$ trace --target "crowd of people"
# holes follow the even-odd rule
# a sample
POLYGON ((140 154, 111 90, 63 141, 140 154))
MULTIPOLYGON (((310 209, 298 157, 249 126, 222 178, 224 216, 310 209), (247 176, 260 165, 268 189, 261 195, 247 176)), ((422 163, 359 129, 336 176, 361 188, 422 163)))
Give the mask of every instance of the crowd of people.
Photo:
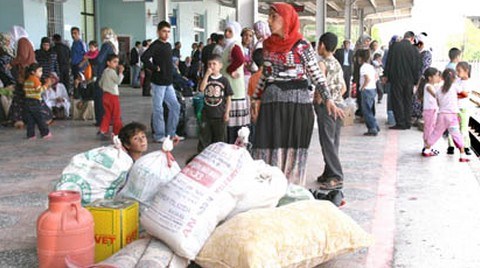
MULTIPOLYGON (((158 24, 156 40, 137 41, 130 52, 131 85, 136 88, 143 87, 142 96, 152 96, 152 132, 154 142, 162 143, 167 139, 183 140, 176 132, 181 108, 175 90, 197 90, 203 93, 204 101, 198 147, 199 152, 213 142, 235 143, 240 128, 249 126, 251 133, 252 153, 254 157, 281 168, 290 182, 304 185, 306 181, 306 163, 316 114, 325 167, 318 179, 321 189, 328 190, 341 189, 343 185, 343 173, 339 153, 341 125, 346 98, 356 97, 358 109, 355 114, 364 121, 367 129, 365 136, 377 136, 381 128, 377 122, 375 104, 382 101, 384 93, 388 93, 387 112, 390 129, 405 130, 423 119, 425 123, 423 156, 432 156, 439 153, 431 148, 445 130, 452 136, 448 153, 453 153, 454 144, 461 150, 461 161, 468 161, 466 155, 470 154, 468 136, 468 106, 466 98, 470 89, 468 82, 468 64, 460 61, 460 51, 453 48, 450 53, 451 61, 440 80, 439 71, 430 67, 432 60, 432 50, 428 45, 426 32, 417 35, 409 31, 404 34, 403 39, 393 36, 387 48, 382 49, 379 43, 363 33, 352 50, 350 40, 345 40, 337 50, 338 38, 334 33, 324 33, 317 42, 317 50, 302 36, 297 12, 287 3, 273 3, 270 8, 268 22, 259 21, 250 27, 243 27, 237 22, 228 22, 223 34, 212 33, 206 44, 194 43, 190 54, 184 58, 181 54, 182 42, 176 42, 173 48, 169 42, 171 27, 165 20, 158 24), (164 119, 164 103, 168 109, 168 116, 164 119)), ((96 41, 90 41, 87 48, 77 27, 70 29, 73 41, 70 49, 58 34, 53 36, 53 45, 48 37, 42 38, 40 48, 35 52, 24 28, 13 26, 11 33, 0 35, 0 78, 4 87, 10 88, 14 93, 7 118, 2 119, 20 127, 24 121, 27 127, 27 138, 35 138, 34 126, 38 125, 42 138, 51 138, 48 123, 54 118, 69 117, 70 95, 95 102, 95 119, 100 139, 109 139, 109 124, 113 122, 112 134, 118 134, 122 127, 118 85, 122 82, 124 69, 118 62, 119 47, 115 32, 109 28, 102 29, 100 49, 96 41), (88 91, 85 83, 91 83, 88 91)))

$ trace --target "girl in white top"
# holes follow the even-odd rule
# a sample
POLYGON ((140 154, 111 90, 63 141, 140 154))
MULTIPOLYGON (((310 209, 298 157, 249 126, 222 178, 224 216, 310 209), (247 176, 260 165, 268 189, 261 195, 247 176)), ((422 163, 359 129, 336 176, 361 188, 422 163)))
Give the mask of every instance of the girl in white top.
POLYGON ((456 90, 451 88, 455 78, 455 70, 447 69, 441 74, 444 81, 443 85, 436 93, 436 98, 438 103, 439 109, 436 125, 434 129, 428 138, 423 155, 426 157, 435 156, 436 154, 432 152, 431 148, 447 129, 453 139, 456 147, 460 149, 460 162, 468 162, 469 160, 465 154, 463 138, 460 132, 458 118, 457 114, 459 111, 458 107, 457 94, 456 90))
MULTIPOLYGON (((425 71, 419 85, 418 95, 421 101, 423 98, 423 116, 424 122, 423 135, 424 145, 428 144, 427 143, 427 139, 433 131, 437 117, 438 107, 436 96, 436 92, 437 90, 436 86, 441 80, 440 73, 438 69, 432 67, 428 67, 425 71)), ((432 150, 433 153, 437 154, 440 153, 436 150, 432 150)), ((425 148, 424 146, 422 153, 424 152, 425 148)))
MULTIPOLYGON (((471 84, 469 79, 470 75, 470 65, 466 62, 459 62, 456 67, 457 76, 458 78, 455 82, 453 86, 456 90, 458 99, 458 103, 459 113, 458 112, 460 131, 463 137, 466 155, 471 155, 470 146, 471 146, 469 134, 469 119, 470 117, 469 112, 471 104, 472 104, 468 97, 471 90, 471 84)), ((449 147, 448 152, 453 154, 454 149, 454 143, 450 135, 449 138, 449 147)))

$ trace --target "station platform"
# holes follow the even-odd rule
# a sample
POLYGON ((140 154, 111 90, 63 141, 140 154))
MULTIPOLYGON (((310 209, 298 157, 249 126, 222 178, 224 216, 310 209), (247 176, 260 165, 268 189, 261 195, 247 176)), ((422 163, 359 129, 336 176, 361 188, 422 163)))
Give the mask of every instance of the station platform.
MULTIPOLYGON (((341 156, 345 175, 344 190, 347 205, 341 209, 375 237, 376 243, 367 250, 339 257, 319 267, 327 268, 394 267, 402 268, 447 267, 480 267, 480 206, 480 167, 478 158, 472 155, 470 163, 460 163, 458 150, 454 156, 446 155, 447 144, 441 139, 435 147, 442 153, 438 156, 427 158, 421 157, 422 133, 416 129, 406 130, 388 130, 386 123, 385 104, 377 106, 377 119, 382 131, 375 137, 362 136, 366 129, 364 124, 357 123, 342 129, 341 156)), ((54 138, 47 141, 41 140, 29 141, 25 139, 26 131, 0 127, 0 267, 36 267, 36 218, 47 206, 47 196, 72 156, 79 153, 108 143, 97 140, 95 128, 92 121, 55 121, 51 129, 54 138)), ((141 90, 121 87, 121 101, 123 122, 139 121, 148 125, 151 112, 151 98, 141 96, 141 90)), ((323 170, 323 160, 316 126, 312 140, 308 160, 308 188, 316 188, 316 178, 323 170)), ((186 139, 174 149, 173 153, 181 167, 196 150, 196 139, 186 139)), ((159 150, 160 144, 149 143, 149 151, 159 150)))

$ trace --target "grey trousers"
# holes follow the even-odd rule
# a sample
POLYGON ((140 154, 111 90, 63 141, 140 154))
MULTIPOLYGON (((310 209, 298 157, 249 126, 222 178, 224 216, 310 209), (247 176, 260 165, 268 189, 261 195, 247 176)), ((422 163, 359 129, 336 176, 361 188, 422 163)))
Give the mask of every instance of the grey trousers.
POLYGON ((333 117, 329 116, 325 104, 315 104, 314 106, 317 117, 320 145, 321 143, 322 152, 325 164, 324 170, 320 180, 323 182, 327 182, 332 179, 335 179, 343 181, 343 172, 339 157, 340 136, 342 123, 341 119, 334 120, 333 117))

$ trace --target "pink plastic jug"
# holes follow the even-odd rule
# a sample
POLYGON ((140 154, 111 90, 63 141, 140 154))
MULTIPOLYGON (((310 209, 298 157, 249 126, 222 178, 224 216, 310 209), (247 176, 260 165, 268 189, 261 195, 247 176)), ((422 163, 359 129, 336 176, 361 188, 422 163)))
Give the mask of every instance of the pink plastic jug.
POLYGON ((56 191, 49 194, 49 208, 38 217, 37 224, 37 249, 40 268, 47 267, 51 268, 62 267, 66 267, 65 260, 66 257, 82 266, 88 266, 94 263, 95 246, 94 235, 94 223, 93 218, 89 211, 82 207, 80 193, 75 191, 56 191))

